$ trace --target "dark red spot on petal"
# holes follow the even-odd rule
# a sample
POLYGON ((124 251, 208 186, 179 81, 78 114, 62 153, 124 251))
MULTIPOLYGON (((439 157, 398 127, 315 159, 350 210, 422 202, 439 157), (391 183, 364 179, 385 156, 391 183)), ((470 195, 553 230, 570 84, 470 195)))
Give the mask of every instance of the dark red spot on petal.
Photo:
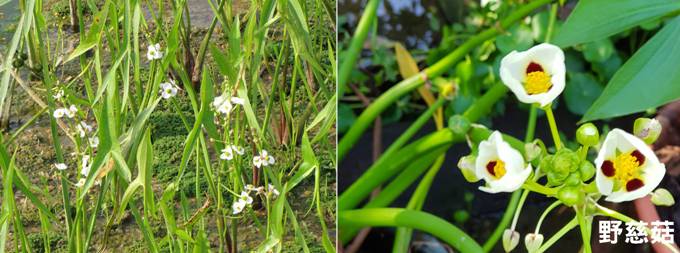
POLYGON ((642 165, 645 161, 645 157, 640 151, 636 150, 631 153, 631 156, 635 157, 639 164, 640 165, 642 165))
POLYGON ((615 169, 612 162, 608 160, 605 160, 602 165, 601 168, 602 171, 605 176, 610 177, 614 176, 615 174, 615 169))
POLYGON ((495 167, 497 163, 496 161, 489 161, 491 162, 487 163, 486 168, 489 173, 493 176, 497 176, 495 174, 494 166, 495 167))
POLYGON ((642 180, 635 178, 636 179, 629 180, 626 184, 626 189, 628 192, 636 190, 644 186, 644 182, 642 180))
POLYGON ((531 62, 530 62, 526 69, 526 73, 539 72, 543 72, 543 69, 541 65, 537 63, 531 62))

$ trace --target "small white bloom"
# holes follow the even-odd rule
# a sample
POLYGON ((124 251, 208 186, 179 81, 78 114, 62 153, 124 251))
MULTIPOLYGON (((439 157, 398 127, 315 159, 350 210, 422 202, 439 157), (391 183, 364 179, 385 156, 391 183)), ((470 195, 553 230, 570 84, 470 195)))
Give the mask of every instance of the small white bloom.
POLYGON ((66 110, 62 108, 57 108, 59 109, 55 109, 53 113, 53 117, 58 119, 61 118, 65 115, 66 111, 66 110))
POLYGON ((225 160, 232 160, 233 158, 234 157, 232 148, 229 146, 228 146, 221 150, 221 152, 220 159, 225 160))
POLYGON ((256 194, 260 195, 263 194, 264 194, 264 187, 262 186, 255 188, 256 194))
POLYGON ((499 8, 500 4, 501 3, 497 0, 480 0, 480 5, 481 7, 485 7, 488 6, 491 11, 495 11, 499 8))
POLYGON ((246 191, 242 191, 239 197, 239 199, 243 201, 247 204, 249 205, 252 204, 253 200, 253 199, 246 191))
POLYGON ((65 108, 63 109, 65 113, 68 118, 74 118, 78 110, 76 106, 75 105, 71 105, 68 109, 65 108))
POLYGON ((596 178, 596 184, 599 192, 608 197, 605 200, 612 202, 619 202, 628 201, 643 197, 648 194, 659 185, 665 174, 666 169, 664 164, 660 162, 655 154, 642 140, 635 136, 620 129, 613 129, 608 133, 595 161, 597 169, 596 178))
POLYGON ((96 136, 89 138, 89 141, 90 147, 94 148, 98 147, 99 143, 99 138, 96 136))
POLYGON ((86 181, 85 178, 81 178, 75 185, 75 187, 79 187, 77 188, 83 187, 86 181))
POLYGON ((279 196, 280 193, 279 192, 272 184, 268 184, 268 192, 272 194, 273 194, 274 198, 275 197, 279 196))
POLYGON ((260 155, 253 158, 253 162, 256 167, 266 166, 273 165, 275 162, 275 160, 273 156, 269 155, 267 151, 263 149, 262 151, 261 149, 260 155))
POLYGON ((235 215, 241 213, 244 209, 246 205, 246 202, 240 199, 239 200, 235 202, 232 204, 233 214, 235 215))
POLYGON ((222 96, 215 97, 212 103, 213 108, 218 112, 222 114, 229 115, 229 114, 233 108, 233 106, 229 99, 227 99, 225 95, 220 95, 222 96))
POLYGON ((93 127, 87 124, 86 122, 82 121, 76 126, 77 131, 78 131, 81 138, 84 138, 86 135, 86 133, 89 133, 93 131, 93 127))
POLYGON ((168 99, 177 95, 178 89, 174 83, 174 80, 170 80, 169 82, 161 83, 160 86, 160 91, 162 98, 167 99, 168 99))
POLYGON ((539 103, 542 108, 551 103, 556 97, 562 93, 565 87, 565 74, 566 70, 564 53, 559 47, 544 43, 533 47, 526 51, 520 52, 514 51, 505 56, 502 60, 500 66, 500 75, 503 82, 515 95, 521 102, 528 103, 539 103))
POLYGON ((230 146, 230 147, 235 153, 239 155, 243 155, 244 153, 244 148, 239 146, 233 145, 230 146))
POLYGON ((233 97, 230 99, 231 103, 241 105, 243 105, 245 101, 244 99, 237 97, 233 97))
POLYGON ((248 184, 243 188, 247 191, 250 192, 255 190, 256 189, 254 185, 250 184, 248 184))
POLYGON ((163 57, 163 53, 161 50, 160 44, 156 43, 157 44, 150 45, 148 46, 147 57, 149 61, 160 59, 163 57))
POLYGON ((508 143, 503 140, 500 132, 494 131, 487 140, 480 142, 479 147, 479 152, 475 162, 477 178, 483 179, 487 182, 485 186, 480 186, 479 189, 490 193, 507 192, 512 192, 520 188, 531 173, 532 169, 530 164, 526 165, 520 152, 511 147, 508 143))
POLYGON ((62 171, 67 169, 67 165, 64 163, 59 163, 55 164, 55 167, 60 171, 62 171))
POLYGON ((91 168, 91 164, 89 162, 90 156, 88 155, 84 155, 82 158, 82 164, 81 175, 86 176, 88 176, 89 173, 91 168))
POLYGON ((58 89, 54 95, 53 93, 53 98, 56 99, 61 99, 63 97, 64 93, 64 91, 60 89, 59 90, 58 89))

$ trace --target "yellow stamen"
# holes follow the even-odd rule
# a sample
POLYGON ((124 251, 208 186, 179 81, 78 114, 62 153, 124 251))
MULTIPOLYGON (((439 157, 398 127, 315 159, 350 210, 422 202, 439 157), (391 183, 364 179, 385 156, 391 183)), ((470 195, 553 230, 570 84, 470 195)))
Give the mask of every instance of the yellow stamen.
POLYGON ((614 177, 620 181, 623 185, 627 182, 635 178, 640 178, 640 168, 639 170, 640 165, 636 158, 630 154, 633 152, 629 152, 627 153, 623 153, 617 156, 612 162, 615 169, 615 173, 614 177))
POLYGON ((549 75, 542 71, 533 71, 535 72, 528 73, 526 77, 524 86, 526 90, 529 95, 539 94, 547 92, 552 86, 551 80, 549 75))
POLYGON ((499 179, 503 177, 506 173, 505 165, 503 161, 499 160, 497 160, 495 165, 493 169, 494 173, 493 174, 494 178, 499 179))

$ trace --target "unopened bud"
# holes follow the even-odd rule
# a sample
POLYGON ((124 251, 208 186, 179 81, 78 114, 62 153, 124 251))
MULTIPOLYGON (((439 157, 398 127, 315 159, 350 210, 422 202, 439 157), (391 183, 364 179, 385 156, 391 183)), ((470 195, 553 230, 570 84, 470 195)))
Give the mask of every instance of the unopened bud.
POLYGON ((530 233, 525 236, 525 245, 529 253, 537 252, 540 247, 542 244, 544 238, 542 234, 538 234, 530 233))
POLYGON ((510 252, 511 251, 518 245, 520 237, 520 234, 514 230, 506 229, 503 234, 502 239, 502 241, 503 247, 506 252, 510 252))
POLYGON ((534 160, 540 156, 542 152, 541 148, 536 141, 533 142, 525 144, 525 159, 529 162, 534 160))
POLYGON ((572 206, 578 204, 583 203, 583 202, 585 198, 584 193, 581 192, 579 188, 571 186, 565 186, 558 190, 557 194, 557 198, 564 204, 568 206, 572 206))
POLYGON ((643 118, 637 118, 634 123, 634 133, 638 138, 642 139, 645 143, 650 144, 654 143, 657 139, 661 133, 662 127, 659 121, 655 119, 643 118))
POLYGON ((458 166, 465 179, 469 182, 473 183, 479 181, 479 179, 476 174, 475 169, 475 163, 476 157, 473 155, 469 155, 467 156, 461 157, 458 163, 458 166))
POLYGON ((582 181, 585 182, 592 178, 593 177, 595 173, 595 169, 594 165, 590 162, 586 160, 587 161, 583 161, 581 165, 579 170, 580 176, 582 181))
POLYGON ((663 188, 658 188, 657 190, 650 194, 651 196, 651 202, 658 206, 673 206, 675 203, 674 199, 671 193, 667 190, 663 188))
POLYGON ((599 140, 599 132, 597 128, 594 124, 590 123, 587 123, 582 125, 577 129, 576 136, 577 140, 581 145, 586 146, 594 146, 598 144, 599 140))
POLYGON ((580 164, 580 160, 577 154, 573 151, 567 148, 562 148, 556 152, 552 161, 552 165, 554 172, 565 173, 573 172, 577 170, 580 164))
POLYGON ((465 117, 460 115, 454 115, 449 118, 448 124, 449 122, 448 126, 455 134, 460 135, 466 135, 469 130, 471 126, 471 124, 469 120, 465 117))

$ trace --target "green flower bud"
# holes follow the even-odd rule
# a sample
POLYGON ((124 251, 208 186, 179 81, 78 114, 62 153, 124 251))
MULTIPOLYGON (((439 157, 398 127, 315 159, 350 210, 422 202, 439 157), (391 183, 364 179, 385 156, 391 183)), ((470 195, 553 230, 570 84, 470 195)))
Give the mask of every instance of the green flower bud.
POLYGON ((584 146, 594 146, 598 144, 599 140, 599 132, 597 128, 594 124, 590 123, 588 123, 581 125, 577 130, 576 134, 576 138, 579 143, 584 146))
POLYGON ((465 179, 469 182, 473 183, 479 181, 479 179, 476 174, 475 169, 475 163, 476 157, 473 155, 469 155, 467 156, 461 157, 458 163, 458 166, 465 179))
POLYGON ((448 126, 455 134, 460 135, 466 135, 469 130, 471 126, 471 125, 470 121, 465 117, 460 115, 454 115, 450 117, 448 122, 448 126))
POLYGON ((525 144, 525 158, 527 162, 531 162, 532 161, 540 156, 542 152, 541 148, 537 143, 535 140, 534 142, 528 143, 525 144))
POLYGON ((540 247, 542 244, 544 238, 542 234, 538 234, 530 233, 525 236, 525 245, 529 253, 537 252, 540 247))
POLYGON ((637 118, 634 123, 634 135, 643 140, 645 143, 650 144, 654 143, 661 133, 662 127, 658 120, 654 119, 644 118, 637 118))
POLYGON ((547 155, 543 157, 539 164, 539 169, 544 173, 548 174, 548 172, 553 171, 552 165, 553 155, 547 155))
POLYGON ((506 252, 510 252, 511 251, 518 245, 520 237, 520 234, 514 230, 506 229, 503 234, 502 239, 502 241, 503 247, 506 252))
POLYGON ((566 148, 563 148, 556 152, 552 161, 552 166, 554 171, 563 173, 566 172, 573 172, 577 170, 580 164, 580 160, 576 152, 566 148))
POLYGON ((580 184, 582 181, 581 182, 581 177, 579 172, 572 172, 572 173, 568 175, 564 182, 564 185, 572 186, 576 186, 580 184))
POLYGON ((562 203, 568 206, 572 206, 578 204, 583 203, 583 202, 585 198, 584 194, 581 192, 579 188, 571 186, 565 186, 558 190, 557 197, 562 203))
POLYGON ((553 186, 562 185, 569 175, 571 173, 567 172, 551 171, 547 173, 548 185, 549 186, 553 186))
POLYGON ((675 203, 674 199, 671 193, 667 190, 663 188, 658 188, 657 190, 650 194, 651 196, 651 202, 658 206, 673 206, 675 203))
POLYGON ((585 182, 589 180, 594 176, 595 172, 595 168, 593 164, 591 162, 587 161, 583 161, 580 166, 579 171, 581 179, 581 181, 585 182))

